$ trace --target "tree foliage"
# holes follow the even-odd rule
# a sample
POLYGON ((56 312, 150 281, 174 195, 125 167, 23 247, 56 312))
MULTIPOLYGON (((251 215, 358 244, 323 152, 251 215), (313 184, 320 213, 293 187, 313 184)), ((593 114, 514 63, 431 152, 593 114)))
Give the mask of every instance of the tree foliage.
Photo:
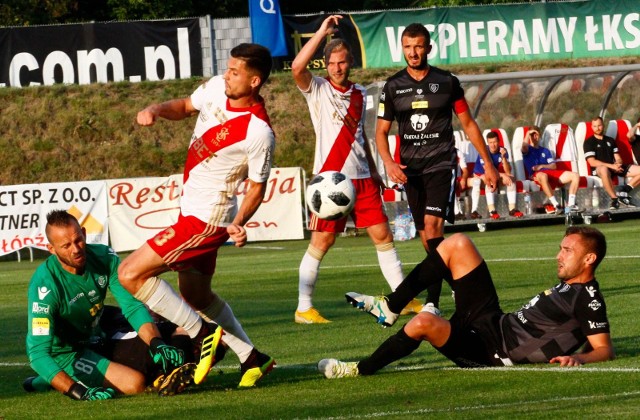
MULTIPOLYGON (((0 26, 22 26, 99 21, 108 21, 141 20, 202 16, 209 15, 213 18, 223 18, 248 16, 248 0, 75 0, 3 0, 0 4, 0 26)), ((508 3, 518 2, 518 0, 326 0, 322 2, 313 2, 297 0, 279 0, 281 11, 285 15, 369 10, 432 7, 508 3)))

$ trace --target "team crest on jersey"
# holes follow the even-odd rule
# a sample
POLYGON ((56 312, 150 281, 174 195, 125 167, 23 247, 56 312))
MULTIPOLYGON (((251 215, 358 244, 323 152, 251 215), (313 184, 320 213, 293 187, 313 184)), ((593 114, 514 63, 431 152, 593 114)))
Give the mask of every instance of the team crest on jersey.
POLYGON ((429 85, 429 89, 432 93, 436 93, 439 89, 439 84, 435 83, 430 83, 429 85))
POLYGON ((416 91, 418 95, 421 95, 423 91, 422 89, 417 89, 417 91, 416 91))
POLYGON ((107 278, 104 276, 99 276, 97 280, 98 283, 101 288, 104 288, 106 286, 107 282, 107 278))

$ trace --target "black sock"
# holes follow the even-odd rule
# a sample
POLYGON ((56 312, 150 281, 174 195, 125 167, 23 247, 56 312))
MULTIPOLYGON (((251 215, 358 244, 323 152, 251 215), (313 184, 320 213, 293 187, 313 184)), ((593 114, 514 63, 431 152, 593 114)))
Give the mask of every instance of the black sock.
POLYGON ((628 185, 623 185, 621 188, 621 190, 627 193, 631 192, 633 188, 634 187, 632 187, 628 185))
POLYGON ((427 249, 428 254, 436 250, 437 246, 443 241, 444 241, 444 237, 438 237, 434 238, 431 238, 426 241, 428 250, 427 249))
POLYGON ((404 331, 404 326, 400 331, 386 340, 376 349, 372 355, 358 363, 358 372, 362 375, 370 375, 393 362, 409 355, 419 347, 421 340, 416 340, 408 336, 404 331))
POLYGON ((423 261, 414 268, 398 287, 396 290, 387 296, 389 309, 393 312, 399 314, 406 305, 421 292, 437 282, 441 284, 443 278, 450 278, 451 274, 438 252, 434 251, 427 256, 423 261))

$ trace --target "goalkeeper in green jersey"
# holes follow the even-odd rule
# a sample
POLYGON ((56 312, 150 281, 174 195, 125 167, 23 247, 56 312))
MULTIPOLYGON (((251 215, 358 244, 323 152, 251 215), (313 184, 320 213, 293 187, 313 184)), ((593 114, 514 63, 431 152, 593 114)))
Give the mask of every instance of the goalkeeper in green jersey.
POLYGON ((120 260, 113 250, 104 245, 86 244, 85 231, 72 215, 62 210, 55 210, 47 215, 46 235, 49 243, 48 248, 52 255, 39 266, 30 281, 28 293, 28 316, 27 351, 31 366, 37 374, 59 392, 78 400, 97 400, 113 398, 117 393, 134 394, 145 391, 145 377, 143 373, 120 363, 111 361, 90 349, 90 339, 100 333, 98 323, 103 312, 107 289, 111 290, 125 317, 148 347, 153 361, 161 367, 165 374, 160 390, 160 395, 169 395, 179 392, 190 384, 183 378, 192 378, 185 371, 194 369, 194 364, 184 364, 184 351, 165 344, 147 308, 122 287, 117 277, 117 271, 120 260))

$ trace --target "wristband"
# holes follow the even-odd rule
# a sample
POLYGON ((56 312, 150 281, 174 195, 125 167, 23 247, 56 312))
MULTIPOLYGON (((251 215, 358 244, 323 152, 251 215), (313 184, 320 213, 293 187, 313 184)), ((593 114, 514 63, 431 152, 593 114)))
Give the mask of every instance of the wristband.
POLYGON ((64 395, 65 395, 75 400, 82 400, 84 396, 87 391, 87 387, 78 382, 75 382, 64 395))
POLYGON ((166 344, 164 342, 161 338, 157 337, 155 337, 151 339, 149 346, 153 353, 155 353, 158 351, 158 347, 159 347, 166 344))

